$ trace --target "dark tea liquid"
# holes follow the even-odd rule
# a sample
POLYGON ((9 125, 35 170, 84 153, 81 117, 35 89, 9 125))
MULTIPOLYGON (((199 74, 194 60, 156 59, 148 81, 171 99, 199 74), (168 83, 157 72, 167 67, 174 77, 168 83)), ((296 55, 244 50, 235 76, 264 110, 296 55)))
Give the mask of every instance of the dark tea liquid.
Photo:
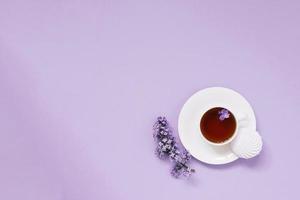
POLYGON ((205 113, 201 119, 200 124, 200 128, 203 135, 206 139, 214 143, 220 143, 224 142, 232 137, 235 131, 236 127, 236 121, 232 113, 228 110, 224 108, 220 107, 216 107, 209 110, 205 113))

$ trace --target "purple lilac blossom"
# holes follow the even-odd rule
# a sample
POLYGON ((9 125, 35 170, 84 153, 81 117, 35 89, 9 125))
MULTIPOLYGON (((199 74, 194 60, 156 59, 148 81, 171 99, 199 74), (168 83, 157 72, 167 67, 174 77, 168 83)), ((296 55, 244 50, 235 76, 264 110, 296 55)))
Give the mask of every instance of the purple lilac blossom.
POLYGON ((154 133, 153 131, 153 136, 155 140, 157 143, 156 151, 155 151, 157 156, 161 159, 167 159, 167 158, 173 162, 174 163, 173 167, 171 171, 171 175, 176 178, 183 177, 188 177, 193 173, 196 171, 187 165, 190 159, 191 159, 191 155, 185 150, 181 153, 176 142, 175 138, 172 134, 172 132, 168 122, 165 117, 158 117, 153 127, 154 133))
POLYGON ((221 121, 225 120, 225 119, 230 117, 230 114, 228 110, 226 109, 222 109, 222 110, 218 112, 219 116, 219 118, 221 121))

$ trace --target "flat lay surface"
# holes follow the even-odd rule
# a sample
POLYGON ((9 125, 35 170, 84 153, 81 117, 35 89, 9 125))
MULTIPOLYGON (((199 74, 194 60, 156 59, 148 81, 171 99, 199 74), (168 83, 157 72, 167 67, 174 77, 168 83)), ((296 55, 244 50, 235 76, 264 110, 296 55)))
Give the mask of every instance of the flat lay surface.
POLYGON ((299 199, 300 160, 299 156, 300 122, 300 58, 300 1, 156 1, 122 1, 92 0, 83 1, 55 0, 36 1, 0 0, 0 199, 5 200, 128 200, 143 199, 148 200, 168 198, 173 200, 192 199, 226 200, 243 199, 299 199), (197 91, 212 86, 220 86, 234 89, 245 97, 254 109, 258 129, 264 141, 263 150, 259 156, 250 160, 237 160, 227 165, 213 166, 193 160, 190 165, 197 171, 189 180, 176 179, 170 176, 171 163, 159 160, 154 154, 155 145, 152 135, 152 126, 159 114, 166 116, 178 139, 177 124, 180 110, 188 98, 197 91))

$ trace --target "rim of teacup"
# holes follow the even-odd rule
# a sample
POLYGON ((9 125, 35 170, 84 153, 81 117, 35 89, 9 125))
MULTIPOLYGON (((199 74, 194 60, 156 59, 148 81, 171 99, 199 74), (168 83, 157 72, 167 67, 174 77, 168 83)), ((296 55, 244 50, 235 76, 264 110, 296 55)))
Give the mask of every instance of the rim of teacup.
POLYGON ((228 108, 231 106, 217 105, 212 104, 212 105, 207 106, 201 114, 199 124, 201 123, 202 118, 205 113, 211 109, 219 107, 222 108, 229 110, 232 113, 236 123, 236 127, 234 132, 231 137, 224 141, 225 142, 216 143, 209 140, 204 136, 199 125, 199 128, 200 134, 203 139, 209 144, 215 146, 223 146, 228 144, 233 141, 236 137, 238 133, 239 123, 238 114, 235 113, 233 108, 233 111, 232 108, 228 108))

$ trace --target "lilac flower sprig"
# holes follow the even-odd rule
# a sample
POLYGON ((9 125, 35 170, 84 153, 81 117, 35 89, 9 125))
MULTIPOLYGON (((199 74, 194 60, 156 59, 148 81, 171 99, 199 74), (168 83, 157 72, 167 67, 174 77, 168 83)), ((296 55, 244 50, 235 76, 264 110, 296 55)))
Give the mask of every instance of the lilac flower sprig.
POLYGON ((230 115, 230 114, 228 110, 224 108, 223 110, 222 108, 222 110, 218 112, 219 116, 219 118, 222 122, 223 121, 231 116, 230 115))
POLYGON ((185 149, 182 153, 180 152, 174 136, 173 137, 172 132, 168 122, 165 117, 158 117, 153 127, 154 131, 153 136, 158 145, 157 144, 156 151, 156 155, 161 159, 165 159, 169 158, 174 164, 170 174, 176 178, 183 177, 188 177, 193 173, 196 171, 187 165, 190 159, 191 159, 191 156, 185 149))

